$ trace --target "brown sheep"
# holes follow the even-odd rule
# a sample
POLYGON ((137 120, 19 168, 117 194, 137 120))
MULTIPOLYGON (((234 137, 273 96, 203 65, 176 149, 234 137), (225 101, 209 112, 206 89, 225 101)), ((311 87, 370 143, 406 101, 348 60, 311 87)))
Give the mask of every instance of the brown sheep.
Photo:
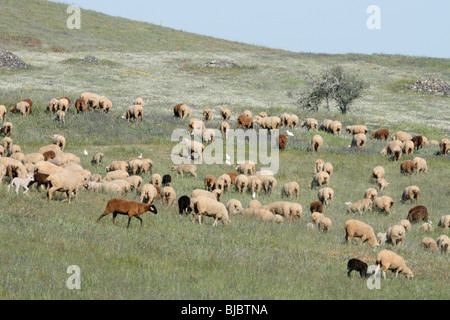
POLYGON ((189 116, 190 116, 191 112, 190 108, 186 105, 182 103, 181 104, 177 104, 174 108, 174 116, 178 118, 182 118, 183 119, 189 116))
POLYGON ((236 178, 238 175, 237 173, 231 172, 230 173, 226 173, 231 179, 231 184, 233 184, 234 186, 236 178))
POLYGON ((29 114, 32 114, 33 101, 30 99, 24 99, 19 101, 20 102, 25 102, 29 104, 29 114))
POLYGON ((237 128, 242 128, 242 129, 246 128, 249 129, 253 129, 254 127, 253 123, 253 119, 250 117, 245 116, 247 115, 241 115, 238 117, 237 124, 237 128))
POLYGON ((278 145, 280 150, 283 151, 285 148, 287 144, 287 136, 284 134, 280 134, 278 138, 278 145))
POLYGON ((411 222, 412 223, 416 223, 422 221, 428 222, 428 212, 426 207, 424 206, 417 206, 409 210, 407 218, 407 220, 411 222))
POLYGON ((400 171, 402 175, 403 174, 411 175, 414 173, 415 169, 415 165, 413 161, 411 160, 405 160, 401 165, 400 171))
POLYGON ((152 212, 157 215, 157 208, 152 204, 145 204, 135 201, 114 198, 114 199, 109 200, 106 208, 104 212, 97 220, 97 222, 101 220, 104 216, 113 213, 113 222, 115 225, 115 219, 118 214, 123 215, 128 215, 128 223, 127 228, 129 228, 132 217, 137 218, 140 222, 142 228, 143 220, 139 217, 146 212, 152 212))
POLYGON ((85 100, 81 98, 80 98, 76 100, 75 105, 77 112, 78 113, 82 113, 87 112, 87 108, 85 100))
POLYGON ((323 213, 323 206, 322 202, 318 201, 315 201, 310 204, 310 212, 312 213, 316 212, 323 213))
POLYGON ((203 117, 205 121, 211 121, 212 119, 212 109, 208 108, 203 111, 203 117))
POLYGON ((56 158, 56 153, 54 151, 50 150, 48 151, 43 153, 44 158, 44 162, 45 161, 51 160, 56 158))
POLYGON ((420 135, 418 135, 413 137, 412 142, 414 143, 414 147, 417 151, 418 150, 423 148, 425 144, 424 137, 420 135))
POLYGON ((212 175, 207 175, 204 180, 205 191, 206 190, 212 191, 214 189, 216 181, 216 178, 212 175))
POLYGON ((372 134, 370 138, 372 139, 383 140, 389 140, 390 133, 389 130, 385 129, 379 129, 372 134))

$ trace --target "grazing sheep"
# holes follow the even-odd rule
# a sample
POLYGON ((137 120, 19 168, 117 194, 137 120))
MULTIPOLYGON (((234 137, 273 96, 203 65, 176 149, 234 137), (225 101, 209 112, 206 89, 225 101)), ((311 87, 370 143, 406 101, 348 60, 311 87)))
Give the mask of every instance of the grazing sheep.
POLYGON ((443 253, 447 253, 449 252, 450 244, 450 239, 449 237, 445 235, 440 235, 442 236, 439 236, 436 242, 440 252, 443 253))
POLYGON ((323 213, 317 212, 313 212, 311 215, 310 219, 310 223, 312 223, 316 225, 317 225, 322 218, 324 218, 324 217, 323 213))
POLYGON ((150 179, 150 183, 152 184, 156 187, 161 187, 162 183, 162 179, 160 175, 158 174, 153 174, 150 179))
POLYGON ((442 155, 446 155, 450 150, 450 140, 447 138, 443 138, 440 143, 440 154, 442 155))
POLYGON ((280 215, 275 215, 270 211, 266 209, 262 208, 251 208, 247 209, 238 209, 236 210, 237 214, 240 214, 253 217, 261 220, 264 222, 270 222, 268 221, 279 223, 283 223, 283 219, 280 215))
POLYGON ((20 113, 25 117, 27 117, 30 113, 30 108, 31 108, 29 103, 25 101, 20 101, 9 111, 14 114, 20 113))
POLYGON ((87 112, 87 108, 85 100, 81 98, 78 98, 75 103, 75 107, 77 111, 77 113, 82 113, 87 112))
POLYGON ((140 122, 139 121, 143 122, 144 116, 144 111, 142 106, 140 105, 132 105, 127 108, 125 112, 122 116, 122 119, 126 119, 129 123, 130 119, 136 119, 136 123, 140 122))
POLYGON ((58 109, 55 111, 61 111, 66 112, 69 110, 70 100, 70 99, 66 97, 62 97, 57 99, 56 109, 58 109))
POLYGON ((333 201, 334 195, 334 190, 328 187, 326 188, 320 189, 318 193, 318 198, 320 202, 328 208, 329 207, 331 207, 331 202, 333 201))
POLYGON ((254 128, 253 121, 252 117, 249 117, 243 114, 244 115, 239 115, 237 121, 237 128, 242 128, 242 129, 246 128, 248 129, 252 129, 254 128))
POLYGON ((41 161, 35 164, 35 172, 41 173, 49 175, 59 172, 63 170, 63 168, 49 162, 45 161, 41 161))
POLYGON ((278 146, 281 151, 282 151, 286 148, 287 142, 287 136, 284 134, 280 134, 278 137, 278 146))
POLYGON ((424 159, 420 157, 415 157, 413 160, 413 161, 415 165, 415 171, 419 173, 425 172, 426 173, 428 172, 427 161, 424 159))
POLYGON ((446 229, 450 228, 450 215, 444 215, 446 216, 442 216, 438 224, 438 228, 439 227, 446 229))
POLYGON ((411 160, 406 160, 401 164, 400 171, 401 174, 411 175, 414 173, 415 169, 415 163, 411 160))
POLYGON ((25 164, 32 163, 30 164, 35 164, 41 161, 44 161, 44 155, 43 155, 39 153, 29 153, 31 154, 27 154, 23 160, 23 163, 25 164))
POLYGON ((10 137, 12 133, 13 129, 13 124, 10 122, 4 122, 1 128, 0 133, 1 133, 5 136, 10 137))
POLYGON ((5 106, 4 105, 0 105, 0 118, 2 121, 2 122, 6 121, 7 110, 5 106))
POLYGON ((227 135, 230 130, 230 127, 229 123, 224 121, 224 122, 221 123, 220 130, 221 131, 223 140, 226 140, 227 135))
POLYGON ((175 203, 176 195, 175 190, 171 187, 164 187, 161 192, 162 202, 168 204, 166 205, 171 206, 175 203))
POLYGON ((318 172, 314 177, 309 187, 312 188, 316 187, 320 187, 324 185, 329 185, 330 181, 330 176, 327 172, 323 171, 322 172, 318 172))
POLYGON ((386 179, 382 178, 379 179, 378 178, 376 182, 379 189, 381 193, 383 191, 388 187, 389 184, 386 179))
POLYGON ((369 225, 357 220, 352 219, 345 222, 345 228, 346 232, 345 241, 351 244, 352 238, 360 238, 361 240, 360 244, 367 242, 373 249, 379 246, 372 227, 369 225))
POLYGON ((28 173, 25 167, 22 162, 15 160, 11 158, 11 161, 7 164, 6 169, 6 173, 9 177, 11 180, 16 177, 23 179, 27 178, 27 173, 28 173))
POLYGON ((329 232, 331 230, 332 226, 332 222, 330 218, 324 217, 319 221, 318 225, 319 231, 323 232, 321 233, 329 232))
POLYGON ((270 117, 262 118, 258 116, 255 117, 255 122, 263 129, 274 130, 278 130, 281 125, 281 119, 278 117, 270 117))
POLYGON ((314 174, 317 174, 319 172, 323 171, 323 170, 325 163, 322 159, 317 159, 315 163, 314 170, 314 174))
POLYGON ((191 213, 192 211, 191 203, 191 199, 188 196, 184 195, 178 199, 179 214, 181 215, 183 214, 187 215, 191 213))
POLYGON ((197 141, 184 138, 181 142, 180 144, 184 145, 186 147, 188 154, 190 154, 192 159, 194 159, 194 154, 197 153, 201 160, 202 159, 203 153, 203 152, 205 148, 203 144, 197 141))
POLYGON ((174 116, 178 118, 182 118, 183 119, 188 117, 191 115, 191 111, 190 107, 184 104, 179 104, 174 107, 174 116))
POLYGON ((221 201, 222 191, 220 190, 215 190, 211 192, 204 190, 200 189, 196 189, 192 191, 191 196, 192 200, 193 198, 202 197, 206 197, 220 202, 221 201))
POLYGON ((91 162, 92 165, 96 165, 103 164, 104 162, 104 154, 101 152, 97 152, 99 153, 94 154, 92 159, 91 162))
POLYGON ((362 133, 360 133, 354 135, 350 146, 349 146, 350 148, 357 147, 361 148, 365 147, 367 140, 366 135, 362 133))
POLYGON ((262 206, 261 202, 255 199, 256 200, 252 200, 249 204, 248 208, 251 209, 260 209, 262 206))
POLYGON ((373 169, 372 179, 377 180, 385 177, 385 170, 382 166, 378 166, 373 169))
POLYGON ((312 139, 311 146, 313 151, 315 152, 319 152, 323 145, 323 138, 319 135, 315 135, 312 139))
POLYGON ((240 174, 242 175, 237 176, 235 182, 236 191, 239 193, 243 193, 247 190, 248 184, 248 178, 246 175, 240 174))
POLYGON ((27 174, 26 178, 14 178, 11 182, 8 188, 9 191, 11 188, 15 187, 15 191, 18 196, 19 193, 19 189, 21 188, 25 189, 24 194, 27 194, 29 187, 30 182, 34 181, 34 177, 33 174, 27 174))
POLYGON ((188 173, 194 177, 195 178, 197 178, 196 170, 197 170, 196 166, 192 165, 178 165, 180 166, 175 166, 171 167, 171 170, 177 172, 177 178, 179 174, 183 178, 184 178, 184 174, 188 173))
POLYGON ((387 196, 381 196, 383 197, 378 197, 375 199, 374 200, 374 208, 381 212, 385 212, 389 215, 391 214, 391 210, 395 202, 394 201, 391 197, 387 196))
POLYGON ((390 133, 389 130, 385 129, 380 129, 376 131, 371 135, 371 139, 384 140, 389 140, 390 133))
POLYGON ((163 187, 168 186, 172 185, 171 184, 172 179, 170 175, 166 174, 168 175, 164 175, 162 181, 162 185, 163 187))
POLYGON ((412 138, 412 142, 414 143, 414 148, 417 150, 422 149, 425 145, 425 141, 424 137, 420 135, 417 135, 412 138))
POLYGON ((35 184, 37 184, 38 187, 43 186, 46 188, 48 188, 48 183, 47 179, 49 176, 50 175, 35 172, 33 175, 33 180, 28 184, 28 188, 30 188, 35 184))
POLYGON ((212 199, 205 197, 198 197, 191 199, 194 211, 193 216, 193 220, 194 222, 198 216, 199 225, 200 223, 201 225, 203 216, 212 217, 215 219, 213 227, 217 226, 219 221, 222 221, 223 224, 227 224, 230 222, 227 209, 225 205, 212 199))
POLYGON ((256 168, 255 164, 246 162, 247 163, 238 164, 235 170, 240 173, 242 174, 249 175, 255 175, 256 168))
POLYGON ((423 238, 421 245, 424 250, 435 252, 439 252, 438 246, 436 241, 433 239, 429 237, 424 237, 426 238, 423 238))
POLYGON ((243 210, 243 208, 242 204, 239 200, 233 199, 231 199, 227 204, 226 206, 228 211, 229 216, 233 214, 235 214, 239 211, 243 210))
POLYGON ((347 126, 345 131, 353 135, 360 134, 364 134, 365 136, 368 132, 368 130, 366 126, 360 125, 354 125, 350 126, 347 126))
POLYGON ((387 233, 378 233, 377 236, 377 241, 379 244, 379 246, 385 245, 385 244, 387 241, 387 233))
POLYGON ((212 109, 208 108, 206 108, 203 112, 203 119, 206 121, 211 121, 212 119, 212 109))
POLYGON ((281 197, 285 197, 292 198, 292 196, 295 196, 298 200, 299 194, 299 190, 300 188, 298 183, 296 182, 291 182, 283 185, 281 192, 281 197))
POLYGON ((276 214, 285 217, 286 219, 293 220, 297 220, 301 221, 303 217, 303 212, 302 207, 301 205, 297 203, 285 202, 276 202, 272 203, 261 208, 266 209, 270 211, 274 214, 276 214))
POLYGON ((394 161, 400 161, 401 158, 403 154, 402 147, 398 146, 396 146, 392 148, 392 152, 390 156, 390 159, 394 161))
POLYGON ((430 222, 427 222, 423 223, 420 229, 420 231, 424 233, 427 232, 432 232, 433 230, 432 224, 430 222))
MULTIPOLYGON (((111 100, 103 96, 99 98, 99 108, 104 114, 109 113, 112 109, 113 105, 111 100)), ((143 107, 143 102, 142 100, 142 104, 134 104, 143 107)))
POLYGON ((63 152, 66 145, 66 141, 65 137, 61 135, 55 134, 53 137, 53 144, 59 146, 63 152))
POLYGON ((144 107, 145 105, 143 98, 140 97, 138 98, 134 101, 134 105, 140 105, 144 107))
POLYGON ((360 273, 360 277, 362 278, 366 278, 367 277, 368 265, 362 261, 357 259, 350 259, 347 264, 348 276, 349 277, 351 277, 351 273, 352 271, 356 271, 360 273))
POLYGON ((419 187, 415 186, 410 186, 406 188, 405 189, 402 195, 401 201, 404 202, 409 201, 413 202, 415 199, 416 205, 419 199, 420 191, 419 187))
POLYGON ((387 243, 389 243, 395 246, 401 245, 404 246, 405 240, 406 232, 405 228, 401 225, 394 225, 389 228, 387 232, 387 243))
POLYGON ((110 172, 122 170, 120 171, 127 171, 128 173, 129 166, 128 162, 124 161, 113 161, 111 164, 106 167, 106 172, 110 172))
POLYGON ((407 155, 412 155, 414 151, 414 143, 410 140, 403 142, 402 151, 407 155))
POLYGON ((341 136, 342 129, 342 125, 341 122, 337 121, 333 121, 329 124, 327 132, 332 134, 335 135, 341 136))
POLYGON ((417 206, 409 210, 407 218, 407 220, 411 222, 412 223, 416 223, 422 221, 428 222, 428 212, 426 207, 424 206, 417 206))
POLYGON ((134 175, 125 179, 130 185, 132 189, 137 190, 135 191, 140 192, 141 188, 143 184, 143 178, 139 176, 135 175, 134 175))
POLYGON ((48 145, 40 148, 38 152, 42 154, 45 154, 47 152, 52 151, 57 155, 62 153, 61 147, 57 146, 59 145, 51 144, 53 145, 48 145))
POLYGON ((409 221, 409 220, 404 219, 402 220, 397 224, 401 225, 405 228, 406 232, 409 232, 411 229, 411 225, 409 221))
POLYGON ((56 153, 54 151, 50 150, 48 151, 47 151, 42 154, 44 158, 44 162, 45 161, 51 160, 56 158, 56 153))
POLYGON ((347 209, 347 213, 350 213, 359 212, 360 215, 362 215, 362 212, 367 212, 372 210, 372 207, 373 203, 371 198, 365 198, 365 199, 358 201, 350 205, 347 209))
POLYGON ((265 192, 266 196, 268 194, 270 195, 276 187, 277 186, 277 182, 276 178, 272 176, 267 176, 269 177, 265 177, 262 181, 262 187, 265 192))
POLYGON ((202 141, 209 144, 214 142, 215 140, 216 134, 214 130, 215 129, 207 129, 203 132, 202 141))
POLYGON ((326 119, 320 124, 318 131, 319 129, 319 131, 323 131, 327 132, 329 131, 329 127, 330 125, 333 121, 334 120, 326 119))
POLYGON ((216 179, 216 181, 214 185, 214 189, 218 189, 222 191, 222 192, 227 191, 230 189, 232 182, 230 176, 226 174, 224 174, 222 175, 216 179))
POLYGON ((204 180, 205 191, 206 190, 212 191, 214 189, 216 181, 216 178, 212 175, 207 175, 204 180))
POLYGON ((392 136, 392 140, 399 140, 403 142, 405 142, 411 140, 412 140, 413 137, 410 134, 403 131, 398 131, 392 136))
POLYGON ((137 218, 140 222, 142 228, 143 222, 140 216, 146 212, 151 212, 157 215, 157 208, 152 204, 145 204, 130 200, 120 199, 116 198, 109 200, 105 210, 103 214, 97 219, 97 223, 104 217, 109 214, 113 213, 113 224, 115 224, 115 219, 117 215, 128 215, 128 221, 127 228, 129 228, 132 217, 137 218))
POLYGON ((303 128, 306 127, 308 131, 310 130, 317 131, 319 126, 317 120, 313 118, 308 118, 299 125, 303 128))
MULTIPOLYGON (((286 113, 284 113, 281 117, 281 125, 287 127, 289 123, 290 119, 290 114, 286 113)), ((262 117, 261 116, 259 117, 264 118, 266 117, 262 117)))
POLYGON ((87 178, 81 175, 72 173, 63 172, 59 172, 50 175, 47 179, 48 184, 47 195, 47 201, 51 201, 52 197, 52 193, 56 191, 66 193, 68 199, 62 201, 68 201, 69 205, 72 193, 76 198, 79 188, 84 187, 88 184, 87 178))
POLYGON ((20 152, 17 152, 10 155, 11 158, 20 162, 24 163, 25 156, 24 154, 20 152))
POLYGON ((125 179, 130 176, 128 172, 123 170, 115 170, 117 171, 112 171, 107 173, 105 179, 105 181, 121 180, 125 179))
POLYGON ((330 178, 333 175, 334 169, 333 165, 329 162, 326 162, 323 167, 322 171, 326 172, 326 174, 327 172, 330 178))
POLYGON ((153 203, 155 199, 156 199, 158 195, 157 190, 155 186, 151 184, 145 184, 141 187, 140 196, 140 202, 145 203, 145 202, 149 203, 153 203))
POLYGON ((375 276, 377 275, 381 267, 383 268, 383 277, 386 281, 386 271, 390 270, 395 273, 395 278, 400 273, 404 274, 408 280, 413 279, 413 274, 411 270, 407 267, 404 259, 400 256, 393 252, 389 250, 383 250, 378 253, 376 260, 376 266, 375 276))
POLYGON ((261 191, 262 187, 262 181, 256 176, 249 176, 248 179, 248 185, 247 187, 248 191, 254 195, 259 193, 261 191))
POLYGON ((232 183, 234 186, 235 182, 236 179, 238 175, 239 174, 232 172, 228 173, 225 173, 230 177, 231 181, 231 185, 232 183))
POLYGON ((268 114, 265 112, 260 112, 259 116, 262 118, 264 118, 268 117, 268 114))
MULTIPOLYGON (((288 122, 286 126, 291 128, 293 129, 297 127, 299 123, 299 119, 297 115, 293 114, 291 114, 288 120, 288 122)), ((317 131, 318 126, 318 124, 314 130, 317 131)))
POLYGON ((231 119, 231 110, 227 108, 222 108, 221 111, 220 115, 223 120, 227 121, 231 119))
POLYGON ((310 212, 312 213, 316 212, 323 213, 323 206, 322 202, 318 201, 315 201, 310 204, 310 212))

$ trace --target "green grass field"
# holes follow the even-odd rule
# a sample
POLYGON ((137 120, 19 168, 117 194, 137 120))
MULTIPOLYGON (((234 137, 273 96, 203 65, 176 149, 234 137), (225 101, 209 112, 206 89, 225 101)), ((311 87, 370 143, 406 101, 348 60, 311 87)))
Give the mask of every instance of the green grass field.
MULTIPOLYGON (((297 181, 301 189, 298 201, 303 207, 303 220, 276 225, 241 216, 231 216, 231 225, 212 227, 213 220, 206 218, 204 224, 193 223, 190 217, 179 216, 177 206, 169 208, 157 201, 158 215, 145 213, 143 228, 135 218, 127 230, 127 218, 119 216, 115 227, 108 217, 96 223, 112 196, 84 191, 69 205, 58 195, 48 204, 45 191, 31 190, 28 196, 8 191, 7 178, 0 186, 0 299, 160 299, 175 300, 208 299, 254 300, 347 299, 450 299, 448 254, 425 252, 421 247, 422 238, 429 236, 435 239, 449 231, 436 228, 440 217, 447 214, 450 206, 449 157, 436 156, 439 147, 429 146, 414 153, 428 160, 429 173, 408 177, 400 175, 400 163, 390 161, 379 153, 386 143, 371 140, 362 151, 347 150, 352 138, 348 133, 338 137, 322 133, 326 144, 317 155, 308 150, 313 133, 296 127, 286 150, 281 153, 277 189, 272 196, 257 195, 263 205, 279 201, 282 183, 297 181), (405 217, 414 204, 400 202, 403 188, 415 184, 421 188, 420 204, 427 207, 435 227, 431 233, 423 235, 416 224, 407 235, 405 247, 384 246, 375 250, 366 245, 344 244, 346 219, 357 218, 373 226, 375 233, 384 232, 405 217), (380 290, 369 290, 356 273, 348 280, 346 267, 348 259, 356 257, 374 265, 378 251, 385 248, 391 249, 404 257, 415 276, 413 282, 389 273, 380 290), (335 169, 330 186, 336 191, 332 206, 323 213, 333 221, 332 230, 327 235, 305 229, 310 217, 309 204, 317 199, 317 190, 308 189, 317 157, 333 163, 335 169), (375 186, 370 180, 372 168, 384 165, 389 186, 383 193, 396 201, 391 216, 373 212, 358 216, 347 216, 345 203, 362 199, 367 188, 375 186), (74 264, 81 268, 81 290, 68 290, 66 268, 74 264)), ((357 123, 366 125, 370 132, 382 127, 425 135, 430 140, 448 137, 450 125, 449 98, 405 91, 403 84, 434 77, 450 82, 450 63, 449 59, 379 55, 324 55, 287 52, 209 38, 82 10, 82 30, 66 30, 66 6, 45 1, 2 1, 0 13, 0 47, 13 52, 31 66, 19 71, 0 71, 0 103, 9 108, 21 99, 30 98, 34 101, 33 114, 26 118, 8 113, 7 120, 14 124, 12 139, 26 155, 51 142, 53 134, 63 134, 67 140, 67 151, 78 155, 84 168, 104 176, 106 165, 115 160, 127 160, 140 154, 154 161, 154 173, 170 174, 172 149, 177 143, 170 140, 173 129, 187 129, 188 119, 178 120, 173 117, 173 107, 182 101, 192 107, 194 117, 200 118, 205 107, 214 109, 214 118, 206 127, 220 129, 219 109, 228 107, 234 112, 230 124, 234 127, 238 115, 246 109, 278 116, 285 112, 296 113, 301 120, 311 116, 321 121, 326 118, 340 120, 344 126, 357 123), (305 87, 308 74, 318 74, 331 65, 341 65, 372 84, 364 96, 352 105, 349 114, 343 116, 334 109, 311 113, 297 108, 295 94, 305 87), (44 110, 52 97, 68 96, 74 100, 85 90, 108 96, 114 102, 111 114, 90 113, 77 115, 72 106, 63 126, 44 110), (147 102, 144 123, 127 122, 119 117, 138 96, 147 102), (200 66, 212 60, 235 61, 239 66, 230 69, 212 70, 200 66), (99 151, 105 153, 105 166, 93 167, 90 162, 92 154, 99 151), (75 62, 88 55, 99 57, 102 63, 90 65, 75 62), (26 19, 19 14, 26 9, 31 11, 26 19), (82 156, 85 148, 89 157, 82 156)), ((172 173, 177 198, 203 186, 203 179, 208 173, 217 176, 235 169, 226 165, 198 165, 198 178, 178 178, 172 173)), ((239 199, 245 207, 252 199, 250 194, 239 195, 233 189, 221 200, 239 199)), ((138 200, 139 196, 133 190, 125 198, 138 200)))

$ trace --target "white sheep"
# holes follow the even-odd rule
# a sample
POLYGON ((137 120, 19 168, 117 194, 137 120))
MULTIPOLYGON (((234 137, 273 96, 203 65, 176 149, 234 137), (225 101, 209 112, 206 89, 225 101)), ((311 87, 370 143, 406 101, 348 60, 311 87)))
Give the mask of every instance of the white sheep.
POLYGON ((383 250, 378 253, 376 261, 376 266, 375 276, 377 275, 381 267, 383 268, 383 276, 386 281, 386 270, 392 270, 392 272, 395 272, 395 278, 400 273, 404 274, 408 280, 413 278, 413 274, 411 270, 407 267, 404 259, 400 256, 393 252, 389 250, 383 250))
POLYGON ((193 222, 198 217, 199 224, 201 224, 202 216, 213 217, 215 220, 213 226, 214 227, 218 226, 219 219, 223 224, 227 224, 230 222, 227 209, 224 204, 212 199, 205 197, 199 197, 191 199, 194 211, 193 216, 193 222))
POLYGON ((27 177, 23 179, 21 178, 14 178, 11 182, 8 188, 8 190, 9 190, 14 187, 17 195, 19 194, 19 190, 21 187, 25 189, 24 194, 28 194, 27 193, 29 189, 28 186, 30 182, 34 181, 34 179, 33 174, 27 174, 27 177))

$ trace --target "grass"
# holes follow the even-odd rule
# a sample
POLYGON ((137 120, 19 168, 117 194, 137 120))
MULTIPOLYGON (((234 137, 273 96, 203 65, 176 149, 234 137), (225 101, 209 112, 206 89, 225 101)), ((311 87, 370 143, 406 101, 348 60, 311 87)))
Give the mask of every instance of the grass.
MULTIPOLYGON (((376 233, 385 231, 405 217, 412 204, 399 201, 404 188, 415 183, 422 191, 420 203, 427 206, 435 226, 442 215, 448 214, 449 157, 436 156, 437 147, 428 147, 414 153, 428 160, 429 173, 408 178, 400 175, 399 163, 390 161, 379 153, 386 143, 370 140, 364 150, 348 150, 352 137, 345 133, 340 137, 322 133, 325 143, 319 154, 310 153, 310 142, 315 133, 297 127, 280 157, 281 165, 276 192, 269 196, 257 195, 263 205, 279 200, 282 184, 296 180, 301 186, 299 201, 304 211, 303 221, 273 225, 242 216, 231 216, 231 225, 212 228, 211 218, 201 226, 192 222, 190 217, 179 217, 176 208, 168 208, 157 201, 158 215, 145 214, 142 230, 136 220, 126 229, 127 218, 117 217, 118 226, 113 226, 109 217, 95 223, 112 195, 81 193, 70 206, 61 202, 62 195, 47 203, 45 191, 31 190, 28 196, 7 191, 7 178, 0 186, 0 274, 0 299, 231 299, 235 300, 364 299, 450 299, 448 255, 425 253, 419 244, 424 236, 436 237, 449 231, 436 229, 425 236, 415 224, 403 248, 386 247, 404 256, 416 277, 410 283, 401 277, 383 282, 381 290, 368 290, 365 281, 356 277, 347 279, 346 264, 349 258, 357 257, 373 265, 378 251, 366 245, 345 244, 343 226, 348 217, 345 203, 360 200, 367 188, 375 186, 370 180, 372 168, 383 165, 390 183, 385 193, 396 200, 392 216, 385 216, 374 212, 355 217, 373 226, 376 233), (317 157, 333 163, 336 172, 330 181, 336 198, 325 214, 332 219, 333 229, 327 234, 307 231, 309 204, 317 199, 317 190, 308 189, 317 157), (69 265, 81 266, 81 291, 70 291, 65 287, 69 265)), ((18 71, 0 71, 0 103, 10 108, 20 99, 31 98, 34 102, 33 113, 29 118, 8 114, 7 119, 14 124, 12 139, 28 154, 50 143, 55 132, 67 138, 67 151, 79 155, 82 166, 104 177, 106 165, 115 160, 127 160, 140 154, 153 160, 155 173, 170 174, 172 148, 177 144, 169 138, 175 129, 187 129, 188 121, 173 118, 173 106, 183 101, 193 109, 193 117, 200 118, 204 107, 213 108, 213 119, 206 127, 219 129, 221 121, 218 116, 220 108, 229 106, 233 115, 230 124, 235 126, 237 115, 247 108, 255 114, 265 110, 270 116, 296 112, 301 120, 312 116, 320 121, 326 118, 340 120, 343 125, 364 124, 372 131, 385 126, 391 131, 402 130, 440 140, 449 134, 448 98, 405 91, 403 84, 434 76, 450 82, 448 59, 378 55, 323 55, 287 52, 218 40, 86 11, 82 13, 86 22, 79 33, 65 30, 65 5, 41 1, 2 1, 0 43, 28 63, 30 68, 18 71), (306 74, 316 74, 336 63, 355 72, 372 84, 366 94, 351 107, 350 113, 344 116, 335 110, 322 108, 316 113, 296 109, 296 99, 288 96, 306 85, 306 74), (77 115, 72 108, 66 116, 66 125, 62 125, 44 110, 52 97, 68 96, 74 100, 85 90, 108 96, 113 102, 113 111, 107 115, 91 113, 77 115), (121 114, 139 96, 146 101, 144 122, 138 124, 120 119, 121 114), (197 67, 212 60, 235 61, 240 67, 221 70, 197 67), (99 151, 105 153, 105 166, 93 167, 90 163, 91 155, 99 151), (99 64, 81 65, 75 61, 87 55, 99 57, 99 64), (28 25, 18 13, 26 6, 31 12, 28 25), (85 148, 90 156, 82 156, 85 148)), ((198 179, 172 177, 177 197, 202 187, 206 174, 218 176, 235 168, 217 164, 198 166, 198 179)), ((250 194, 239 195, 232 191, 224 196, 223 203, 236 197, 246 207, 252 198, 250 194)), ((139 196, 133 191, 125 198, 138 200, 139 196)))

